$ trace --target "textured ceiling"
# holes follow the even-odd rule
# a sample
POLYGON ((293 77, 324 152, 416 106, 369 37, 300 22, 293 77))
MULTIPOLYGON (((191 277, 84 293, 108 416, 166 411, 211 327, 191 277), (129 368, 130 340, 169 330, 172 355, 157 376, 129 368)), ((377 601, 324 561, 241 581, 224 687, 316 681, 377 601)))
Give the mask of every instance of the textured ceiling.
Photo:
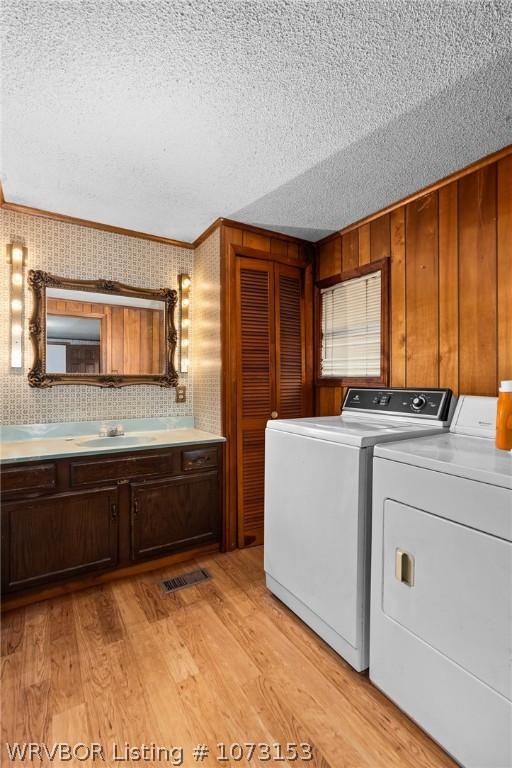
POLYGON ((4 37, 2 56, 3 126, 0 164, 5 196, 9 201, 178 239, 192 240, 220 215, 317 239, 512 141, 511 1, 404 0, 341 2, 150 0, 3 0, 2 9, 4 37))

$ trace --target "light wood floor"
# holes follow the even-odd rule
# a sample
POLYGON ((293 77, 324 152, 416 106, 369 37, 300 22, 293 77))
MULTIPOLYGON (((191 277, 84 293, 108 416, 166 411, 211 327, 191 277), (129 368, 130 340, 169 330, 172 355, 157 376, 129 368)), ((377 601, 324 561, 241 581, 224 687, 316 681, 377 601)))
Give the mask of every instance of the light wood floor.
POLYGON ((212 571, 212 581, 167 596, 157 584, 161 578, 191 569, 187 563, 58 598, 7 613, 2 620, 2 733, 3 765, 7 765, 5 742, 103 742, 108 761, 94 765, 111 765, 111 743, 178 745, 184 747, 184 766, 244 765, 248 762, 217 762, 215 756, 198 763, 190 757, 193 746, 205 742, 214 752, 218 742, 311 742, 315 758, 310 762, 261 762, 283 766, 309 765, 324 768, 428 768, 455 765, 433 742, 371 685, 366 676, 358 675, 264 588, 261 548, 207 557, 198 561, 212 571))

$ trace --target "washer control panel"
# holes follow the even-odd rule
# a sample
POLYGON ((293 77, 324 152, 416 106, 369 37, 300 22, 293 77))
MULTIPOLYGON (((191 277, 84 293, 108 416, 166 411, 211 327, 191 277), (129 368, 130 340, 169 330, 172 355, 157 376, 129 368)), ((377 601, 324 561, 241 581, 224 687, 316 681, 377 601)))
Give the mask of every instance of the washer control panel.
POLYGON ((391 388, 387 389, 379 388, 351 388, 347 390, 341 411, 379 413, 400 416, 415 416, 422 418, 435 419, 439 421, 445 421, 448 416, 452 394, 451 389, 411 389, 391 388))

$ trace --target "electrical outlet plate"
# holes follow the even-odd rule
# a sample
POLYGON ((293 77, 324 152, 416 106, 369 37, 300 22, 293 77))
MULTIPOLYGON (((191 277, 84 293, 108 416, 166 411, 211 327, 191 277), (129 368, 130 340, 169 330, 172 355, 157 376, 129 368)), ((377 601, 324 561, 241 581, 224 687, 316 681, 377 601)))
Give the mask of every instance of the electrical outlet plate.
POLYGON ((186 401, 186 386, 184 385, 178 385, 176 388, 176 402, 181 403, 185 403, 186 401))

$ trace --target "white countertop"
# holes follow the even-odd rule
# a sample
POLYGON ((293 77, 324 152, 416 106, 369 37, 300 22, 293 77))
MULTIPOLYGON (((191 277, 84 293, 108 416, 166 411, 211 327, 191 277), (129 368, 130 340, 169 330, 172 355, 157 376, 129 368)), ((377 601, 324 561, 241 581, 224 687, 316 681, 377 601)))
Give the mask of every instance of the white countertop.
POLYGON ((74 456, 84 456, 136 451, 202 443, 218 443, 226 441, 224 437, 198 429, 191 425, 173 425, 169 428, 163 428, 166 424, 155 424, 153 419, 146 427, 143 420, 137 420, 137 429, 126 429, 128 421, 124 420, 125 438, 110 437, 98 438, 97 432, 91 431, 92 424, 85 421, 83 425, 69 424, 68 434, 54 434, 66 432, 65 425, 54 426, 50 425, 34 425, 31 433, 29 427, 5 428, 0 450, 0 464, 7 464, 28 461, 63 458, 74 456), (128 442, 126 438, 133 438, 139 441, 135 444, 128 442), (87 444, 94 440, 94 445, 87 444))

